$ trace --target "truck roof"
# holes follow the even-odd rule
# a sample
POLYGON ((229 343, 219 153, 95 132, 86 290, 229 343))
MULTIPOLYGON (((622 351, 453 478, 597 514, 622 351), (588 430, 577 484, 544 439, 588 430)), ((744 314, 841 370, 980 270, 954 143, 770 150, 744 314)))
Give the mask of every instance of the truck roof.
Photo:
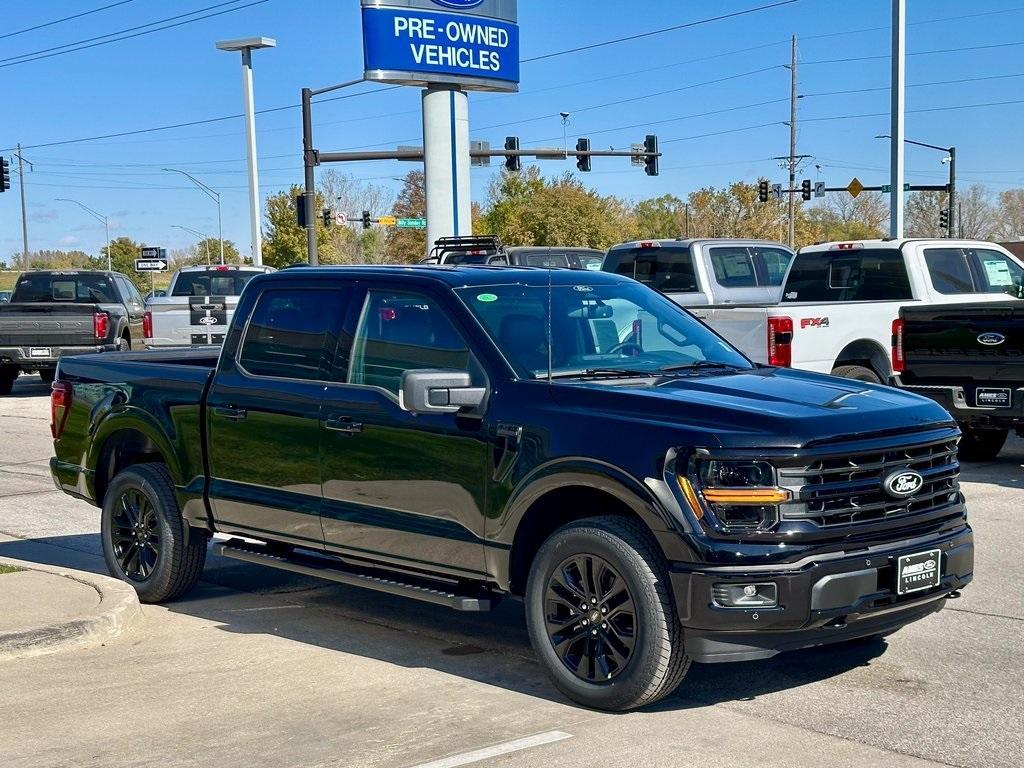
POLYGON ((922 238, 913 238, 887 239, 872 239, 824 242, 802 247, 799 252, 808 253, 838 250, 840 245, 882 248, 901 249, 910 244, 931 244, 949 247, 1000 247, 999 244, 987 241, 968 239, 922 238))
POLYGON ((677 238, 659 239, 655 238, 626 242, 612 246, 610 250, 633 248, 640 248, 643 243, 655 243, 662 247, 669 246, 687 248, 695 244, 732 244, 755 245, 788 248, 785 244, 772 240, 749 238, 677 238))
MULTIPOLYGON (((477 285, 493 285, 499 283, 517 283, 525 285, 547 285, 550 280, 553 285, 600 284, 612 284, 629 279, 610 273, 588 270, 554 269, 498 265, 445 265, 419 264, 415 265, 352 265, 330 266, 295 266, 273 273, 272 280, 338 276, 343 275, 348 278, 383 278, 411 281, 427 281, 444 284, 452 288, 477 285)), ((258 276, 257 280, 267 279, 258 276)))
POLYGON ((274 271, 269 267, 250 265, 226 264, 222 265, 218 264, 212 265, 200 265, 188 266, 180 268, 176 271, 182 273, 206 271, 253 271, 263 273, 274 271))

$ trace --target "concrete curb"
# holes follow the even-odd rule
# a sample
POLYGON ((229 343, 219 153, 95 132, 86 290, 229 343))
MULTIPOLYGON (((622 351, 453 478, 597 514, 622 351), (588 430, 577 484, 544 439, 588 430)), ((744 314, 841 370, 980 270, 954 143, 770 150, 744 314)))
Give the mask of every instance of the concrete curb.
POLYGON ((0 557, 1 564, 58 576, 75 581, 95 589, 100 599, 99 605, 84 615, 59 622, 8 632, 0 631, 0 662, 9 659, 47 654, 75 647, 86 647, 101 644, 131 630, 142 618, 141 607, 135 590, 128 583, 109 577, 81 571, 0 557))

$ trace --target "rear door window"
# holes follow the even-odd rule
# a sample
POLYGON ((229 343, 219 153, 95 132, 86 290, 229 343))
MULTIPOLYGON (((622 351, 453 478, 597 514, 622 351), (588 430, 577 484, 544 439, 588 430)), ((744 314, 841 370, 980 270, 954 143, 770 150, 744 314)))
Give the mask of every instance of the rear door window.
POLYGON ((985 249, 939 248, 924 249, 924 257, 932 284, 936 291, 945 295, 959 295, 977 293, 1011 293, 1021 284, 1024 268, 1008 256, 997 251, 985 249))
POLYGON ((783 293, 783 302, 905 301, 913 298, 903 254, 897 249, 857 249, 842 251, 819 251, 797 254, 783 293))
POLYGON ((656 248, 632 248, 614 249, 607 255, 602 270, 627 276, 661 291, 679 293, 696 293, 700 291, 692 254, 689 248, 654 247, 656 248))
POLYGON ((249 375, 315 381, 327 381, 336 350, 344 358, 348 352, 338 346, 338 329, 347 305, 347 290, 334 290, 291 288, 265 291, 259 298, 252 312, 239 353, 238 362, 249 375))

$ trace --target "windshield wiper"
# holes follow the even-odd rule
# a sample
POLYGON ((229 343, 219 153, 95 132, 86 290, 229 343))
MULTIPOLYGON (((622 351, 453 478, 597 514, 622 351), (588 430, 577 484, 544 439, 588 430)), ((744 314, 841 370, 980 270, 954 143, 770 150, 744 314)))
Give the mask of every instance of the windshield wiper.
POLYGON ((708 369, 731 370, 743 370, 741 366, 716 361, 702 360, 683 364, 676 364, 659 367, 659 371, 665 373, 692 370, 708 369))
MULTIPOLYGON (((623 368, 592 368, 579 371, 553 373, 551 379, 570 378, 597 377, 623 378, 630 377, 656 377, 659 375, 657 370, 646 370, 623 368)), ((538 374, 538 378, 547 378, 546 374, 538 374)))

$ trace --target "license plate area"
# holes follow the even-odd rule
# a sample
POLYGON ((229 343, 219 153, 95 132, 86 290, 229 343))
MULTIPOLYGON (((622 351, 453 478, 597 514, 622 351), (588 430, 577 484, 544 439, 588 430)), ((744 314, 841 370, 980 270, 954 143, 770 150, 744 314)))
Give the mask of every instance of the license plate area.
POLYGON ((924 552, 916 553, 899 557, 896 570, 896 589, 898 596, 938 587, 941 581, 941 550, 931 550, 924 552))
POLYGON ((976 407, 985 408, 1009 408, 1012 404, 1012 390, 1009 388, 978 388, 975 393, 975 401, 976 407))
POLYGON ((30 358, 51 358, 51 348, 32 347, 29 352, 30 358))

